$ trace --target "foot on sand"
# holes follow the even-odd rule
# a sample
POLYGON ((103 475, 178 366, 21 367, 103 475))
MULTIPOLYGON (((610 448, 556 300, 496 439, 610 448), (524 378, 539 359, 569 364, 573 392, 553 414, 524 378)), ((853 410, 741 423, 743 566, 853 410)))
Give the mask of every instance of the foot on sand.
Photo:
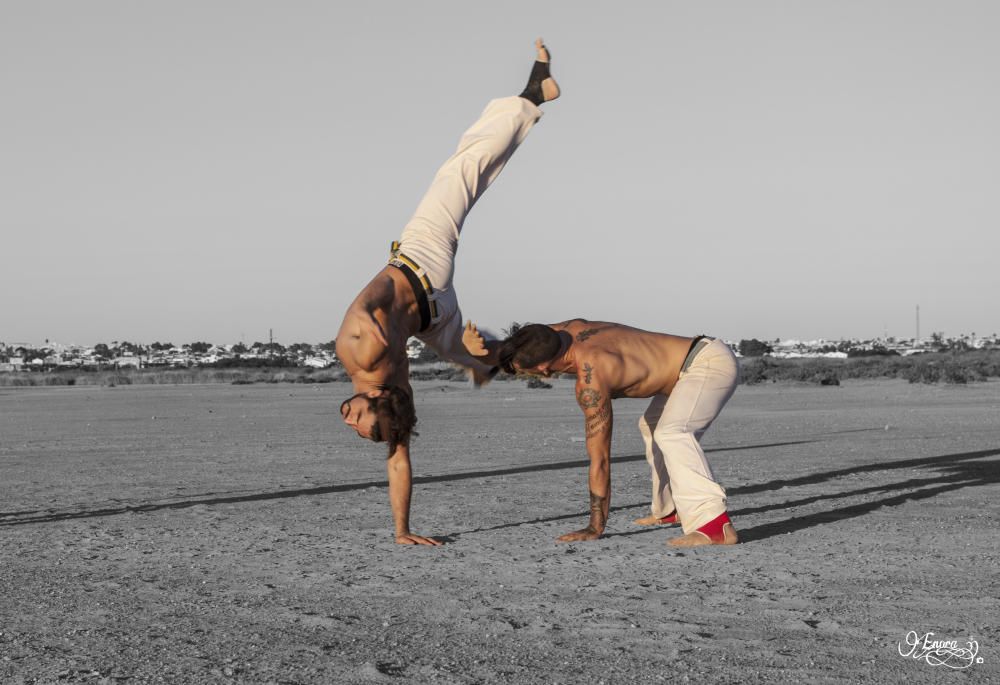
POLYGON ((687 535, 667 541, 669 545, 677 547, 690 547, 708 545, 732 545, 738 543, 738 536, 727 514, 724 513, 687 535))
POLYGON ((652 515, 634 520, 633 523, 637 525, 645 526, 660 525, 673 525, 681 523, 675 511, 665 516, 659 517, 652 515))
POLYGON ((549 69, 550 55, 541 38, 536 40, 537 58, 534 64, 527 84, 520 96, 537 105, 559 98, 560 92, 558 84, 550 75, 549 69))

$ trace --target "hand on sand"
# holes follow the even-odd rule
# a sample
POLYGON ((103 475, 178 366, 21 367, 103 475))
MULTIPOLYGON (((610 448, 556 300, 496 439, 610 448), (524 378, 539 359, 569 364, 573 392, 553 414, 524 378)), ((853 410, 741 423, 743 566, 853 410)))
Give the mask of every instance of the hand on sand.
POLYGON ((479 333, 476 326, 473 322, 469 321, 466 325, 463 334, 462 341, 466 349, 472 356, 481 357, 489 354, 484 337, 479 333))
POLYGON ((440 546, 442 543, 432 538, 417 535, 410 533, 396 535, 395 543, 407 545, 421 545, 440 546))
POLYGON ((587 528, 576 531, 560 536, 557 540, 560 542, 570 542, 595 540, 601 537, 602 533, 600 533, 588 526, 587 528))

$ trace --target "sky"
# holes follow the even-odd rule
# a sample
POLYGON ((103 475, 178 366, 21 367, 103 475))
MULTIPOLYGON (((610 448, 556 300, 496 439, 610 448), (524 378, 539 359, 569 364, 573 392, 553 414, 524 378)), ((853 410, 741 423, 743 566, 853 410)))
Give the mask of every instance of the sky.
POLYGON ((461 2, 47 1, 0 2, 0 342, 247 342, 319 342, 334 339, 348 304, 380 268, 438 167, 489 99, 519 93, 531 68, 534 38, 544 36, 562 92, 467 219, 457 255, 455 284, 465 317, 496 331, 514 321, 555 322, 578 316, 684 335, 704 333, 731 339, 913 337, 918 304, 921 334, 1000 333, 1000 272, 994 264, 1000 245, 1000 40, 1000 2, 847 0, 767 2, 461 2))

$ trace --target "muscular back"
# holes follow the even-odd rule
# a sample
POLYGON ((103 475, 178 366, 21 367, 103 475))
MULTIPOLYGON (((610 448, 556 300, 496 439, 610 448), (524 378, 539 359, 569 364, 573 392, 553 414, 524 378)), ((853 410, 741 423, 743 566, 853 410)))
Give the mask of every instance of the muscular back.
POLYGON ((680 370, 691 343, 691 338, 646 331, 620 324, 575 319, 550 326, 557 331, 563 331, 572 337, 572 346, 578 374, 584 378, 590 373, 600 376, 603 385, 609 388, 614 397, 648 397, 659 394, 669 394, 678 380, 680 370))

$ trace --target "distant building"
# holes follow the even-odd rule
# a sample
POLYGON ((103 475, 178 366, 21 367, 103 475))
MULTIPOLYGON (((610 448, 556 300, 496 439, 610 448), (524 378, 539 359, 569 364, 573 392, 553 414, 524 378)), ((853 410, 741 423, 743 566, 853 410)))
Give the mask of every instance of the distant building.
POLYGON ((407 357, 411 360, 417 359, 420 355, 425 345, 419 340, 415 338, 410 338, 407 343, 406 347, 407 357))

